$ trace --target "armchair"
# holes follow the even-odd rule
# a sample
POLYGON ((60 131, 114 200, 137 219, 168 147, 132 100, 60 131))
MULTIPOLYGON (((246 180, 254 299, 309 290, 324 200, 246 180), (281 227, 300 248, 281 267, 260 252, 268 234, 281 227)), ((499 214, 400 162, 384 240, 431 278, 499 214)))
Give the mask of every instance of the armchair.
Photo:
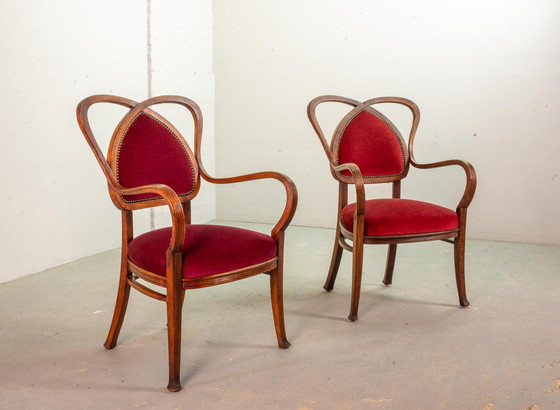
POLYGON ((420 113, 416 104, 407 99, 396 97, 379 97, 362 102, 339 96, 327 95, 315 98, 308 105, 307 113, 311 124, 318 136, 329 162, 332 176, 339 182, 338 211, 336 234, 331 262, 324 289, 329 291, 333 289, 344 249, 352 253, 352 293, 349 320, 357 320, 361 286, 364 244, 389 244, 383 284, 388 285, 392 283, 397 244, 434 240, 442 240, 454 244, 455 273, 460 306, 469 306, 466 294, 464 257, 467 209, 474 195, 476 187, 476 176, 474 168, 467 162, 456 159, 425 164, 416 161, 413 151, 414 140, 420 117, 420 113), (425 169, 458 165, 465 171, 466 183, 464 192, 455 210, 425 202, 401 198, 401 180, 407 176, 411 164, 414 168, 425 169), (330 145, 326 140, 316 116, 317 105, 327 102, 341 103, 353 107, 336 126, 330 145), (385 103, 400 104, 412 111, 412 123, 407 145, 399 131, 391 121, 372 106, 385 103), (364 184, 392 183, 392 198, 366 199, 364 184), (348 204, 348 185, 354 185, 356 193, 356 203, 348 204))
POLYGON ((271 304, 278 346, 284 349, 290 347, 285 332, 283 305, 283 258, 284 232, 294 215, 297 204, 297 190, 290 178, 275 172, 263 172, 228 178, 214 178, 204 168, 201 157, 202 115, 196 103, 189 99, 178 96, 159 96, 139 103, 125 98, 108 95, 97 95, 82 99, 77 108, 77 118, 79 125, 107 180, 110 197, 122 216, 122 249, 120 277, 113 319, 104 346, 108 349, 115 348, 124 319, 131 287, 150 297, 166 302, 167 308, 167 321, 169 374, 168 391, 181 390, 180 373, 182 308, 186 290, 223 284, 264 273, 270 275, 271 304), (235 183, 267 178, 278 180, 286 190, 286 203, 282 214, 269 235, 227 226, 191 224, 191 202, 200 190, 200 176, 208 182, 218 184, 235 183), (111 103, 126 107, 128 111, 117 125, 111 140, 106 159, 94 136, 88 118, 88 110, 96 103, 111 103), (171 227, 154 230, 134 237, 132 211, 166 204, 171 215, 171 227), (177 129, 165 118, 149 107, 164 103, 177 104, 187 109, 192 116, 194 124, 194 153, 177 129), (163 293, 145 285, 154 285, 163 288, 163 293))

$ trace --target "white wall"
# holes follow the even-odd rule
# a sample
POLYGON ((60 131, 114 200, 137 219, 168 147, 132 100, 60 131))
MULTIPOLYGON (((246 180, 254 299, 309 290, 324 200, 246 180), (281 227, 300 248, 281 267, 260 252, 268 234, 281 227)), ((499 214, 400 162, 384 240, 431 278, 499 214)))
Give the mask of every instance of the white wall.
MULTIPOLYGON (((213 28, 213 16, 212 3, 205 0, 192 0, 188 1, 176 0, 151 0, 150 14, 151 40, 151 95, 176 94, 185 96, 195 101, 201 108, 204 122, 202 145, 204 166, 208 172, 213 173, 215 168, 214 119, 213 28)), ((216 210, 215 206, 216 198, 215 185, 206 184, 203 180, 201 189, 192 204, 192 223, 203 223, 215 218, 216 210)), ((162 112, 172 119, 194 150, 192 139, 192 121, 184 121, 191 118, 187 109, 172 109, 166 106, 162 112)), ((155 227, 169 226, 170 222, 169 212, 166 207, 155 208, 155 227)))
MULTIPOLYGON (((2 57, 0 81, 0 109, 3 115, 0 125, 0 172, 2 176, 2 201, 0 207, 0 283, 46 269, 85 256, 120 246, 120 214, 110 201, 104 178, 76 123, 75 108, 80 100, 89 95, 103 93, 115 94, 138 100, 148 97, 148 1, 129 0, 88 2, 65 0, 42 2, 7 0, 0 2, 0 53, 2 57)), ((151 0, 152 37, 151 94, 175 93, 187 95, 199 102, 206 115, 205 142, 208 169, 213 169, 213 149, 212 5, 202 1, 151 0)), ((98 132, 100 146, 106 147, 117 120, 125 111, 117 106, 92 108, 93 129, 98 132)), ((212 190, 202 191, 200 204, 193 207, 194 221, 206 221, 214 217, 212 190)), ((135 217, 137 233, 149 229, 149 213, 143 212, 135 217)), ((164 222, 163 212, 156 214, 156 226, 164 222)))
MULTIPOLYGON (((419 105, 423 115, 416 141, 416 158, 422 162, 458 157, 471 161, 477 170, 479 183, 475 199, 470 208, 469 235, 478 238, 560 244, 560 162, 557 157, 560 150, 560 36, 560 3, 554 0, 504 0, 463 2, 401 0, 389 2, 359 0, 352 2, 325 0, 271 2, 215 0, 215 47, 217 166, 220 175, 267 169, 283 171, 293 178, 299 188, 300 202, 293 224, 334 227, 337 189, 318 141, 306 118, 306 105, 313 97, 324 94, 337 94, 362 100, 376 96, 393 95, 408 97, 419 105)), ((255 198, 254 186, 218 190, 218 218, 269 221, 277 217, 281 194, 264 194, 253 206, 247 198, 255 198)), ((460 171, 415 171, 403 184, 403 196, 424 199, 454 207, 461 196, 456 184, 463 181, 460 171)), ((333 113, 328 109, 318 113, 327 121, 333 113)))
MULTIPOLYGON (((0 170, 2 177, 0 283, 119 245, 119 215, 108 198, 104 179, 76 124, 74 110, 79 100, 90 94, 111 93, 141 100, 151 94, 175 93, 187 95, 199 103, 205 116, 204 151, 206 166, 212 173, 215 148, 219 176, 274 168, 293 177, 299 187, 300 203, 294 223, 333 227, 337 183, 330 179, 325 158, 304 114, 307 102, 318 94, 335 93, 360 99, 389 94, 409 97, 419 104, 424 115, 417 142, 417 158, 426 161, 458 156, 474 162, 481 182, 469 216, 471 237, 559 244, 560 165, 556 157, 559 150, 560 64, 560 5, 552 0, 527 1, 419 2, 408 0, 389 2, 323 0, 271 2, 215 0, 214 7, 203 0, 172 0, 74 2, 69 0, 38 2, 6 0, 0 2, 1 74, 0 170), (213 69, 215 59, 217 128, 220 143, 214 146, 213 69), (151 82, 148 76, 147 18, 151 20, 151 82)), ((273 221, 282 208, 283 190, 275 181, 238 184, 219 190, 219 218, 273 221)), ((429 179, 412 176, 403 193, 452 206, 458 191, 444 176, 427 189, 424 181, 447 174, 429 173, 429 179)), ((205 186, 193 210, 195 223, 214 217, 213 189, 205 186)), ((92 114, 102 145, 106 144, 118 113, 97 109, 92 114)), ((142 214, 138 219, 139 231, 148 229, 148 215, 142 214)), ((165 213, 157 212, 156 225, 165 224, 165 213)), ((334 117, 325 109, 323 118, 334 117)))
POLYGON ((83 97, 99 93, 112 93, 138 98, 146 98, 146 8, 136 6, 135 0, 119 1, 78 2, 67 0, 37 2, 6 0, 0 3, 0 53, 2 57, 0 81, 0 111, 4 114, 0 122, 2 193, 0 221, 0 283, 91 254, 119 246, 120 216, 109 199, 104 178, 77 125, 74 108, 83 97))

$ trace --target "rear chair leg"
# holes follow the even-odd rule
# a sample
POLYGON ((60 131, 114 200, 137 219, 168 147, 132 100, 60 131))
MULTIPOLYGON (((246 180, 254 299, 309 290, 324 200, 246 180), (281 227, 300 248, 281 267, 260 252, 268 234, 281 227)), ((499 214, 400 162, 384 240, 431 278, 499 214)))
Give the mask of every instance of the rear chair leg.
POLYGON ((333 290, 341 260, 343 249, 339 244, 340 232, 340 228, 337 228, 333 249, 330 267, 328 273, 326 281, 323 288, 327 291, 331 291, 333 290))
POLYGON ((397 249, 397 244, 389 244, 387 256, 386 267, 383 283, 387 286, 392 284, 393 273, 395 264, 396 253, 397 249))
POLYGON ((133 236, 133 219, 131 211, 124 211, 121 213, 122 227, 121 265, 120 270, 119 284, 113 317, 109 332, 103 347, 108 349, 112 349, 116 346, 119 334, 122 326, 126 311, 130 293, 131 285, 127 282, 130 274, 128 267, 128 245, 133 236))
POLYGON ((130 293, 130 289, 131 287, 127 280, 128 272, 126 263, 125 261, 122 265, 117 295, 113 317, 109 332, 106 340, 103 346, 108 349, 112 349, 116 346, 119 334, 122 326, 126 311, 130 293))

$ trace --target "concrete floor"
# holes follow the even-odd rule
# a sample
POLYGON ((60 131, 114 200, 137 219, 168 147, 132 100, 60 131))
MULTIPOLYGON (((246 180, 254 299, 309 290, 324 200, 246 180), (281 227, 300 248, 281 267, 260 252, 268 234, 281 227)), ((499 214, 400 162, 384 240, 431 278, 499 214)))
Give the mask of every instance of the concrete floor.
MULTIPOLYGON (((288 350, 277 349, 268 297, 268 278, 264 275, 226 285, 188 292, 184 310, 182 392, 171 393, 166 390, 167 376, 165 305, 133 291, 118 347, 110 352, 102 347, 111 318, 116 288, 119 257, 118 250, 103 253, 0 286, 0 409, 117 409, 140 408, 177 409, 498 409, 560 409, 560 247, 481 241, 467 242, 467 286, 471 308, 458 308, 452 262, 452 246, 442 242, 402 245, 398 250, 394 284, 388 288, 381 284, 386 246, 366 246, 364 275, 359 320, 353 324, 347 320, 350 297, 350 256, 345 253, 334 292, 326 293, 322 287, 330 259, 334 230, 291 227, 287 232, 285 295, 287 333, 292 345, 288 350)), ((233 224, 263 231, 270 229, 267 225, 233 224)))

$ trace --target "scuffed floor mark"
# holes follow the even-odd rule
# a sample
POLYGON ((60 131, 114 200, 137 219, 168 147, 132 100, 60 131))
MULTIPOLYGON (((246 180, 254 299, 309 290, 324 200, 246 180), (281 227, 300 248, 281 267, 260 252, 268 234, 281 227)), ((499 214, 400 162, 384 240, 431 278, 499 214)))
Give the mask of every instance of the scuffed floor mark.
POLYGON ((393 400, 390 398, 381 398, 377 399, 367 398, 362 398, 362 401, 366 402, 379 403, 387 402, 391 402, 393 400))
POLYGON ((546 390, 547 393, 551 393, 555 390, 560 390, 560 377, 559 379, 555 379, 553 382, 553 386, 552 389, 546 390))
POLYGON ((531 405, 527 407, 525 407, 519 410, 542 410, 540 406, 538 404, 534 404, 532 405, 531 405))
POLYGON ((494 410, 495 408, 495 404, 493 402, 489 402, 485 404, 482 410, 494 410))

